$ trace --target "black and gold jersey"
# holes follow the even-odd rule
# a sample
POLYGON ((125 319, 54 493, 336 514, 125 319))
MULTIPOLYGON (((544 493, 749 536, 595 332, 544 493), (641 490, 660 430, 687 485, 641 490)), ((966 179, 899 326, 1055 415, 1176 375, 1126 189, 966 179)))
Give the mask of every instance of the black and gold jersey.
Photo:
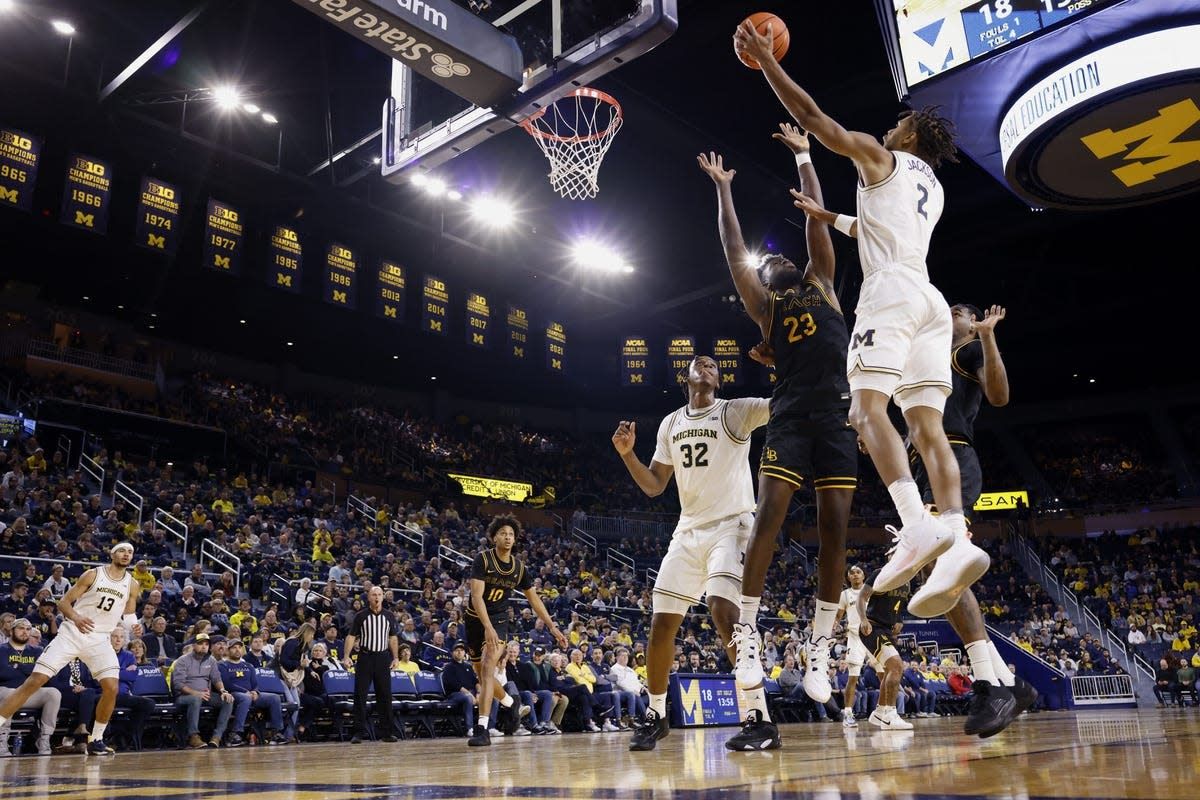
POLYGON ((868 599, 866 606, 866 616, 873 626, 878 626, 890 630, 896 623, 901 622, 902 611, 906 606, 911 593, 910 587, 907 583, 896 587, 886 592, 873 592, 868 599))
POLYGON ((802 284, 783 293, 772 293, 768 309, 769 327, 766 338, 774 351, 777 382, 771 401, 771 414, 773 418, 779 415, 849 405, 849 386, 846 374, 846 360, 849 336, 844 317, 822 287, 815 280, 805 280, 802 284))
POLYGON ((952 443, 973 445, 974 424, 979 412, 984 391, 976 375, 983 364, 983 350, 981 341, 976 337, 952 350, 952 392, 946 402, 943 421, 944 429, 952 443))
MULTIPOLYGON (((523 591, 532 587, 533 583, 532 577, 519 559, 513 557, 507 562, 500 561, 494 548, 477 553, 473 563, 471 577, 484 582, 483 600, 488 616, 494 623, 499 619, 506 618, 511 590, 523 591)), ((478 616, 473 607, 473 598, 466 612, 468 616, 478 616)))

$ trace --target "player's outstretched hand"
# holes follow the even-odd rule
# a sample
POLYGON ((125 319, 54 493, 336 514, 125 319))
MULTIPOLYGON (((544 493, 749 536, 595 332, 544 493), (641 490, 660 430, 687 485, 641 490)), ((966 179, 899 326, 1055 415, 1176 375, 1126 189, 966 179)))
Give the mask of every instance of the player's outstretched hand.
POLYGON ((739 55, 748 55, 760 64, 775 61, 774 52, 774 33, 772 24, 768 24, 765 35, 760 35, 751 21, 747 18, 737 28, 734 35, 734 50, 739 55))
POLYGON ((780 132, 772 134, 772 138, 781 142, 796 154, 804 153, 811 151, 811 145, 808 133, 793 123, 780 123, 780 132))
POLYGON ((551 632, 560 648, 565 651, 569 649, 569 640, 556 625, 551 632))
POLYGON ((794 205, 809 216, 818 215, 826 211, 823 207, 810 197, 795 189, 791 189, 790 192, 794 199, 794 205))
POLYGON ((868 620, 864 619, 860 625, 860 634, 864 636, 870 635, 872 630, 872 625, 868 620))
POLYGON ((764 340, 755 345, 749 352, 751 359, 768 367, 773 367, 775 364, 775 354, 770 344, 764 340))
POLYGON ((618 454, 622 456, 626 455, 632 451, 636 442, 636 423, 632 421, 621 421, 612 437, 612 442, 618 454))
POLYGON ((723 157, 715 152, 711 152, 707 154, 702 153, 697 156, 697 160, 703 171, 719 185, 724 184, 729 184, 736 174, 736 170, 726 170, 723 165, 723 157))
POLYGON ((1006 309, 997 305, 992 305, 985 313, 983 320, 976 320, 972 322, 971 330, 984 338, 994 335, 995 328, 998 323, 1006 317, 1006 309))
POLYGON ((76 627, 80 633, 87 634, 92 632, 95 628, 95 624, 93 620, 87 617, 81 616, 77 616, 74 621, 76 627))

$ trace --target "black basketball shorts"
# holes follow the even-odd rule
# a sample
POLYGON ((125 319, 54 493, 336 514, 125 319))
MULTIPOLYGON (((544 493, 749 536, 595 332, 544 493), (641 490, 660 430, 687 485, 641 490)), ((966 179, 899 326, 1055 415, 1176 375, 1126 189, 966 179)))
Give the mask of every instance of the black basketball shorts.
POLYGON ((848 424, 847 409, 839 407, 805 412, 796 412, 771 418, 767 426, 766 437, 758 473, 784 481, 799 489, 808 479, 815 490, 839 488, 855 489, 857 483, 858 456, 856 432, 848 424))
MULTIPOLYGON (((478 662, 482 659, 485 639, 484 628, 480 619, 471 615, 465 615, 466 643, 466 649, 470 660, 474 663, 478 662)), ((500 621, 493 620, 493 625, 502 647, 507 643, 509 636, 509 624, 507 619, 500 621)))

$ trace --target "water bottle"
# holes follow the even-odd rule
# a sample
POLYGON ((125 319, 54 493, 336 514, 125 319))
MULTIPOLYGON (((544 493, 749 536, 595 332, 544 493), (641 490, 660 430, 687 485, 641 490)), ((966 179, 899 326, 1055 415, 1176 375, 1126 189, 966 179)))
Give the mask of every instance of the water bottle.
POLYGON ((11 735, 9 743, 10 743, 10 750, 13 755, 21 755, 23 748, 23 733, 18 732, 11 735))

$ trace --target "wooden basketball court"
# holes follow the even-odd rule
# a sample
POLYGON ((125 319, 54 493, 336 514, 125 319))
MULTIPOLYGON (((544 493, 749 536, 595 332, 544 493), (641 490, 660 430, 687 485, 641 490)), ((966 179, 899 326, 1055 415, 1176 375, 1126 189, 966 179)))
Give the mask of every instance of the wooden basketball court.
POLYGON ((489 749, 469 749, 464 739, 411 740, 393 744, 313 744, 285 747, 130 753, 108 758, 72 756, 10 758, 0 761, 0 798, 235 798, 304 799, 555 797, 560 798, 751 798, 863 798, 1143 798, 1157 800, 1195 800, 1195 769, 1200 760, 1200 715, 1194 710, 1132 711, 1050 712, 1025 716, 1002 735, 986 741, 961 735, 962 718, 917 721, 914 733, 883 733, 862 721, 858 730, 844 733, 840 724, 784 725, 784 749, 769 753, 730 753, 721 746, 734 728, 674 730, 652 753, 629 753, 628 734, 581 734, 546 737, 501 738, 489 749))

